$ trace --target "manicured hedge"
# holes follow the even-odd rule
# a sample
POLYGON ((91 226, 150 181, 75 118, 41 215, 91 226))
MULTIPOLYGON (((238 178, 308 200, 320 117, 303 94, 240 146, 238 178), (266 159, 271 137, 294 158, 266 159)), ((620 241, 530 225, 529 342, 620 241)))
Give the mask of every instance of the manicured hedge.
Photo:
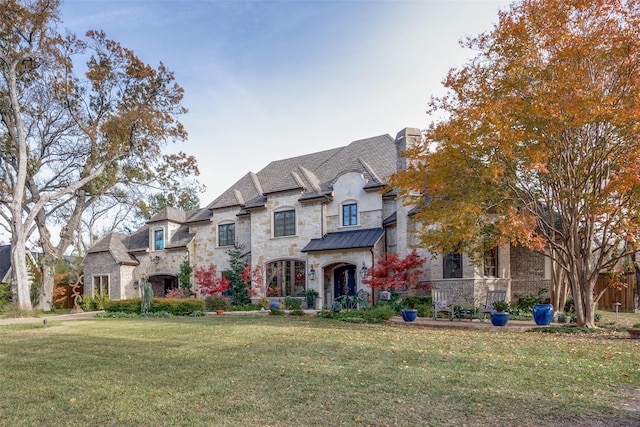
MULTIPOLYGON (((204 311, 205 305, 203 299, 189 298, 153 298, 150 310, 152 312, 166 312, 175 315, 187 315, 197 311, 204 311)), ((134 299, 111 301, 106 305, 105 310, 111 312, 140 313, 142 301, 141 298, 134 299)))
POLYGON ((432 305, 432 296, 409 296, 403 298, 401 303, 404 308, 408 308, 412 306, 425 305, 432 305))

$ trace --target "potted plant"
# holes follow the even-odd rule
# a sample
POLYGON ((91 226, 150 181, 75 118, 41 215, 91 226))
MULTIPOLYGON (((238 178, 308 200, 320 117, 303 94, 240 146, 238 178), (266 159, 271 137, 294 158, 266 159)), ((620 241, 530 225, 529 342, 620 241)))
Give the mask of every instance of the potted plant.
POLYGON ((415 307, 415 300, 411 299, 412 298, 408 298, 402 301, 406 307, 401 310, 402 319, 406 322, 411 322, 415 321, 417 317, 418 311, 415 307))
POLYGON ((314 309, 315 307, 315 303, 316 297, 320 294, 315 289, 311 288, 307 288, 303 293, 306 299, 307 307, 309 309, 314 309))
POLYGON ((635 339, 640 339, 640 323, 635 323, 631 328, 627 328, 628 333, 629 331, 630 337, 630 338, 635 339))
POLYGON ((502 326, 506 325, 509 319, 509 314, 507 311, 509 307, 509 303, 503 300, 495 301, 493 304, 494 311, 491 314, 491 321, 494 326, 502 326))
POLYGON ((207 310, 214 311, 219 315, 223 314, 225 310, 229 310, 231 308, 231 304, 228 298, 223 296, 214 296, 208 297, 205 301, 206 306, 207 310))

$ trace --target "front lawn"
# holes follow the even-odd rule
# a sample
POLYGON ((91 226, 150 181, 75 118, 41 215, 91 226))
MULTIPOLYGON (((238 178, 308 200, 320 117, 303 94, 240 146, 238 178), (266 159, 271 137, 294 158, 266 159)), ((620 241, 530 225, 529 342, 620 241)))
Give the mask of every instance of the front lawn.
POLYGON ((97 319, 49 323, 0 327, 0 425, 211 426, 358 426, 473 426, 638 425, 640 421, 640 359, 640 340, 598 338, 530 333, 515 333, 413 328, 390 325, 353 324, 324 319, 288 316, 213 316, 207 317, 160 319, 97 319))

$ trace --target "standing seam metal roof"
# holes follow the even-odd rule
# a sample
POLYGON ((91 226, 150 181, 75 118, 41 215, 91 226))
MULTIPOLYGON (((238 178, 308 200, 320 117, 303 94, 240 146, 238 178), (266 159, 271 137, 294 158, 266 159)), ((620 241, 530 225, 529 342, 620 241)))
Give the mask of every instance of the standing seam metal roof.
POLYGON ((371 248, 377 243, 384 233, 384 229, 380 228, 374 228, 372 229, 363 229, 328 233, 319 239, 313 239, 303 248, 301 252, 308 252, 334 250, 362 248, 371 248))

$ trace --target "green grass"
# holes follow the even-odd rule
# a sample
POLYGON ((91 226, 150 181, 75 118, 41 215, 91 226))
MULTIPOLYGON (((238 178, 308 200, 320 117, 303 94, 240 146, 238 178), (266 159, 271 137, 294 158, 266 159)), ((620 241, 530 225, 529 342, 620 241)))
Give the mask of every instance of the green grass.
POLYGON ((49 323, 47 328, 23 325, 0 326, 0 426, 82 425, 103 426, 297 426, 484 426, 507 425, 532 426, 581 425, 583 421, 632 425, 640 424, 640 359, 640 340, 614 339, 546 334, 448 330, 386 325, 353 324, 324 319, 292 316, 215 316, 207 317, 163 319, 96 319, 49 323))

